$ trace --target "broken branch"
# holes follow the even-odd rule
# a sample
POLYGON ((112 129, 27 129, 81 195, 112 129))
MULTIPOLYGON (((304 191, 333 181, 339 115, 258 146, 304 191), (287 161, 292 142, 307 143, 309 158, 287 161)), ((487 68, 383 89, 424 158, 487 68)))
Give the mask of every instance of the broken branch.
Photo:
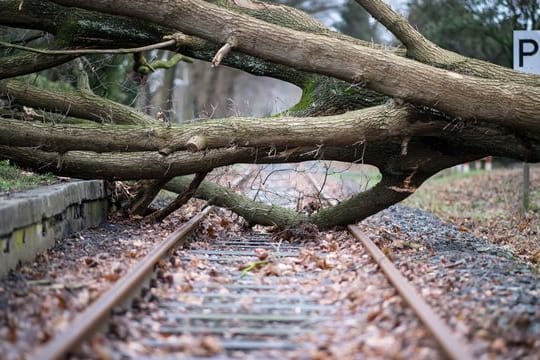
POLYGON ((215 67, 219 66, 222 61, 228 54, 236 45, 236 39, 233 37, 231 37, 217 52, 213 59, 212 60, 212 67, 215 67))
POLYGON ((183 205, 190 199, 191 199, 206 176, 208 172, 202 172, 196 174, 186 190, 164 208, 157 211, 153 213, 146 218, 147 221, 157 222, 161 221, 166 217, 178 209, 183 205))

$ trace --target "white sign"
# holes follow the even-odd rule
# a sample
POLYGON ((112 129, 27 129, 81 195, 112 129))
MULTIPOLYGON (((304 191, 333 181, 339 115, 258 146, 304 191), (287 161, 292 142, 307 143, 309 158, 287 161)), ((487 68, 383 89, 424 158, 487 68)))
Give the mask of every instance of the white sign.
POLYGON ((513 33, 513 55, 514 69, 524 72, 532 73, 540 75, 540 31, 529 31, 515 30, 513 33))

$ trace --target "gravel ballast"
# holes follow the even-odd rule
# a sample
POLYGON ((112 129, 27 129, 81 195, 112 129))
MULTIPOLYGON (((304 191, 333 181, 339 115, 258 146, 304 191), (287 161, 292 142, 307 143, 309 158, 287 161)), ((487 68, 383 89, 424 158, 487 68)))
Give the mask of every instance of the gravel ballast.
POLYGON ((455 329, 469 339, 478 358, 523 359, 537 359, 540 352, 540 275, 532 266, 513 256, 510 251, 477 238, 464 229, 442 221, 430 213, 402 206, 394 206, 366 220, 363 225, 373 240, 389 254, 395 264, 416 287, 436 311, 441 316, 455 329))

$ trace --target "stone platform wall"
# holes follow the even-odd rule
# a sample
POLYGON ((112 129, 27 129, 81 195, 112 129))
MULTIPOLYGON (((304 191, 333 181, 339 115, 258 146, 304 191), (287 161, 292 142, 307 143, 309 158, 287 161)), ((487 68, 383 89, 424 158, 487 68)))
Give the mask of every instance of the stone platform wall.
POLYGON ((33 260, 36 254, 53 246, 56 240, 60 240, 72 233, 91 227, 100 226, 106 219, 109 205, 105 183, 101 181, 94 180, 92 181, 76 181, 33 189, 0 197, 0 276, 4 276, 11 269, 15 268, 19 263, 33 260))

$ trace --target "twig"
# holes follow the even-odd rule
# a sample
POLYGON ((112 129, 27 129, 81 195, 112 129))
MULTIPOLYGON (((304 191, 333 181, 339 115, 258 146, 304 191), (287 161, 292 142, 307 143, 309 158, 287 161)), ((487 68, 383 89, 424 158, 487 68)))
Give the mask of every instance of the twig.
POLYGON ((73 55, 96 54, 125 54, 137 52, 141 52, 156 49, 163 48, 175 45, 176 43, 175 39, 171 39, 165 41, 145 46, 134 48, 101 49, 89 49, 67 50, 59 50, 41 49, 18 45, 2 41, 0 41, 0 45, 3 47, 11 48, 43 54, 48 55, 73 55))
POLYGON ((460 265, 465 263, 465 261, 466 260, 462 259, 457 261, 456 262, 445 265, 444 264, 444 268, 451 268, 456 267, 460 265))
POLYGON ((246 266, 242 269, 240 277, 244 277, 245 276, 251 271, 262 267, 271 263, 270 261, 255 261, 246 266))
POLYGON ((216 67, 219 66, 222 61, 232 49, 232 48, 236 46, 236 38, 232 37, 228 39, 228 40, 217 52, 216 54, 212 60, 212 67, 216 67))

